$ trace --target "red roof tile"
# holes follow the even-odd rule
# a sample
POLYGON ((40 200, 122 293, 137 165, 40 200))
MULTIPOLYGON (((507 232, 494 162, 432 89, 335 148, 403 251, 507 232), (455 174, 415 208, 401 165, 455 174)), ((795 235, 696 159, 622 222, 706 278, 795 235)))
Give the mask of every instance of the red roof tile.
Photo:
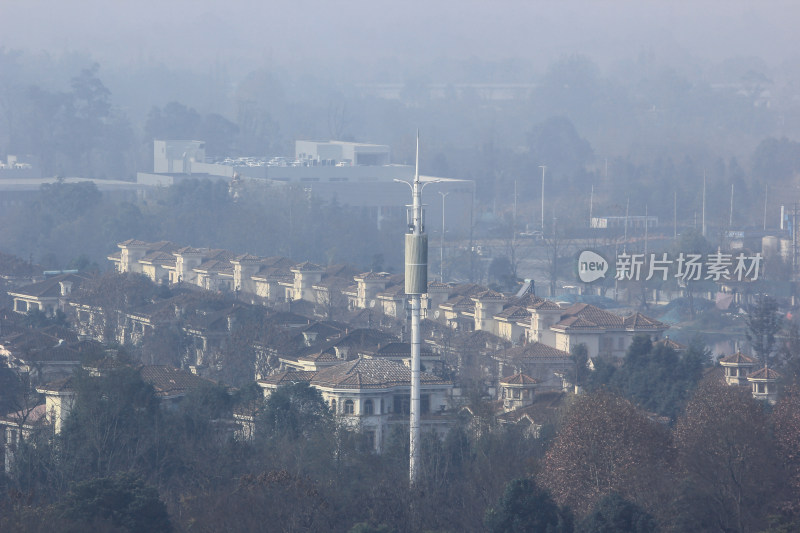
POLYGON ((782 377, 781 374, 774 370, 767 367, 764 367, 760 369, 751 373, 747 378, 750 381, 774 381, 779 379, 782 377))

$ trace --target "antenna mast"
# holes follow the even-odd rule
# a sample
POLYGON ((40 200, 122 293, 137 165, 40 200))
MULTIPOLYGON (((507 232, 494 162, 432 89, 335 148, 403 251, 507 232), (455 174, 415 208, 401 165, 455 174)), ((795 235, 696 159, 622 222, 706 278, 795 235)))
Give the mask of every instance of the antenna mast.
POLYGON ((427 236, 424 232, 421 195, 424 185, 420 183, 419 170, 419 133, 417 133, 416 158, 414 181, 411 185, 413 202, 409 231, 405 237, 405 293, 411 297, 411 379, 410 410, 410 447, 409 470, 410 485, 414 486, 418 479, 419 458, 420 408, 420 346, 421 342, 420 325, 421 295, 427 291, 427 257, 428 247, 427 236))

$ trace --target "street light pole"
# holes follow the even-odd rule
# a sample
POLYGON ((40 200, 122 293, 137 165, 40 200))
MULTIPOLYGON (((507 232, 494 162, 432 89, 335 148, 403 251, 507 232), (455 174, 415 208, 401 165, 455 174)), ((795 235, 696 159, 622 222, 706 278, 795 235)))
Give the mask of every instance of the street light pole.
POLYGON ((442 197, 442 223, 441 236, 440 259, 440 281, 444 284, 443 271, 444 254, 445 242, 445 197, 451 193, 439 191, 439 193, 442 197))
POLYGON ((545 225, 544 227, 545 211, 545 202, 544 198, 545 186, 545 175, 546 165, 541 165, 539 166, 542 170, 542 176, 541 209, 541 227, 542 235, 544 235, 545 225))

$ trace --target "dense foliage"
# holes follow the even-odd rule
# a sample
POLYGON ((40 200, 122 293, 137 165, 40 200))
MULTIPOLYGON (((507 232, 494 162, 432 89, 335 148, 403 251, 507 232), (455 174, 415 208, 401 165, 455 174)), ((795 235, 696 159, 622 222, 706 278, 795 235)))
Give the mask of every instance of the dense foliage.
POLYGON ((387 437, 382 455, 375 455, 362 436, 337 424, 318 392, 304 384, 280 388, 264 403, 253 386, 236 391, 210 383, 189 393, 176 408, 165 409, 135 369, 123 367, 99 377, 81 373, 72 378, 79 397, 59 436, 35 433, 21 443, 12 472, 0 481, 6 489, 0 501, 0 530, 39 531, 46 524, 60 523, 49 531, 80 531, 88 522, 110 530, 243 531, 279 523, 284 531, 328 530, 333 531, 483 531, 599 532, 604 531, 758 531, 760 527, 787 532, 797 523, 798 465, 797 457, 798 395, 790 389, 771 413, 745 391, 705 379, 694 392, 672 428, 646 414, 625 398, 604 390, 573 397, 552 438, 535 439, 520 428, 493 423, 491 409, 471 408, 479 416, 453 419, 453 427, 443 440, 427 434, 423 440, 421 479, 415 490, 407 488, 408 433, 398 428, 387 437), (255 426, 254 440, 233 440, 229 421, 233 412, 253 414, 255 426))
POLYGON ((679 353, 664 344, 655 346, 646 336, 635 337, 619 367, 609 361, 601 359, 594 361, 595 372, 585 373, 585 385, 588 390, 597 390, 606 387, 624 396, 645 410, 674 419, 683 408, 710 361, 707 349, 698 341, 692 342, 686 351, 679 353))

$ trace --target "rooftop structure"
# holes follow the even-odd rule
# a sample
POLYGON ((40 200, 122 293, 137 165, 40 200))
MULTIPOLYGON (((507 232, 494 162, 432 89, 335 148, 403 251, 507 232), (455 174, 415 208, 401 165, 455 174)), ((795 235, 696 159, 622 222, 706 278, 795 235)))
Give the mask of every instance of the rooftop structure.
POLYGON ((390 161, 390 146, 373 144, 336 141, 305 141, 297 140, 296 144, 295 153, 296 160, 307 166, 357 166, 366 165, 373 166, 388 165, 390 161))

